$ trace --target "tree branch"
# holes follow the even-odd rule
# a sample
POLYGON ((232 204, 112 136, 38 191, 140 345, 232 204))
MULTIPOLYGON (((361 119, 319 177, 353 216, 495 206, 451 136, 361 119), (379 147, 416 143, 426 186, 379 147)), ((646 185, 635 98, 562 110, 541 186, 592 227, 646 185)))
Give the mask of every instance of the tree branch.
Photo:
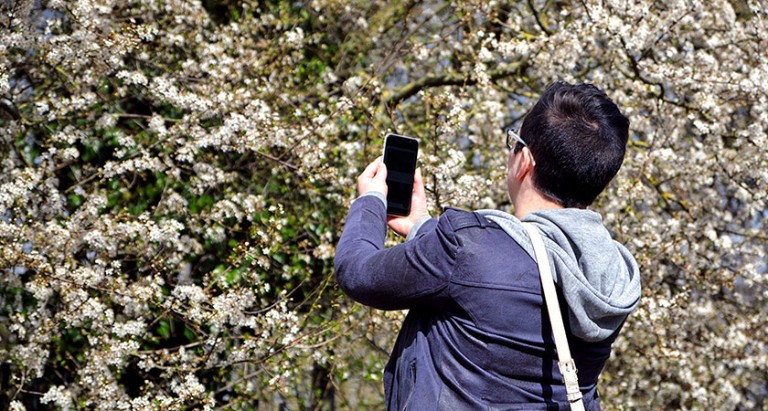
MULTIPOLYGON (((553 32, 548 26, 538 11, 536 10, 532 0, 528 0, 527 3, 532 13, 535 18, 537 25, 541 28, 543 32, 549 36, 553 35, 553 32)), ((542 14, 544 11, 542 9, 542 14)))
MULTIPOLYGON (((421 78, 403 87, 384 100, 385 104, 389 106, 394 106, 425 89, 436 87, 461 85, 468 86, 477 84, 478 80, 472 77, 468 77, 464 74, 452 73, 441 76, 430 76, 421 78)), ((488 73, 492 82, 509 77, 525 69, 526 63, 518 61, 495 70, 488 73)))

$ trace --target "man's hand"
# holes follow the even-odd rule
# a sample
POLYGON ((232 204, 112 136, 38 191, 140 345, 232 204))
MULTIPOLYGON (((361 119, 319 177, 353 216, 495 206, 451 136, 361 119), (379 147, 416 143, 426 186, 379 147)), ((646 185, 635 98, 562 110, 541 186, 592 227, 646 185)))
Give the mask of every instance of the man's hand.
POLYGON ((380 156, 367 166, 357 180, 357 184, 358 196, 362 195, 370 191, 376 191, 382 193, 386 197, 388 190, 387 183, 386 185, 387 170, 382 157, 380 156))
POLYGON ((410 212, 409 216, 388 216, 388 224, 391 229, 397 233, 405 237, 418 220, 424 216, 428 216, 427 202, 423 177, 420 169, 417 169, 415 174, 410 212))

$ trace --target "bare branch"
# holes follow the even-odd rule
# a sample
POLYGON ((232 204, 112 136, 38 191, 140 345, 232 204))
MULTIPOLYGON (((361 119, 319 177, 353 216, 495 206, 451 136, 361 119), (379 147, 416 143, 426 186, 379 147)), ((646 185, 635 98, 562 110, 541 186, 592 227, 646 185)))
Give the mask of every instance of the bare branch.
MULTIPOLYGON (((446 86, 468 86, 477 84, 478 80, 472 77, 468 77, 464 74, 453 73, 440 76, 434 76, 424 77, 409 84, 394 93, 385 100, 386 106, 394 106, 425 89, 446 86)), ((492 82, 497 81, 501 79, 510 77, 523 71, 528 62, 517 61, 495 70, 488 73, 492 82)))

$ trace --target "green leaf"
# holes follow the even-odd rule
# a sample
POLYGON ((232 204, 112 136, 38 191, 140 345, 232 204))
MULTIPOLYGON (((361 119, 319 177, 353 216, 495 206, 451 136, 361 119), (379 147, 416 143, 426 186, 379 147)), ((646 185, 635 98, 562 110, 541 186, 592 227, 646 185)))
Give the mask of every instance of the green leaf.
POLYGON ((73 193, 74 194, 69 194, 67 198, 68 203, 72 208, 76 208, 83 204, 84 200, 84 197, 73 193))
POLYGON ((170 324, 167 320, 163 320, 158 323, 157 329, 156 327, 156 332, 161 338, 166 339, 170 338, 170 324))

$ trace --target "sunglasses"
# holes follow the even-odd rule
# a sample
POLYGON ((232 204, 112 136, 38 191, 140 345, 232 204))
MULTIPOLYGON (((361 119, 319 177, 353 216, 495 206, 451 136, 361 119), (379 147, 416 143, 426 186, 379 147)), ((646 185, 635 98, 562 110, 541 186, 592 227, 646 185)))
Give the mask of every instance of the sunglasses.
POLYGON ((510 127, 506 132, 506 144, 509 149, 514 151, 515 154, 521 151, 523 147, 528 146, 521 138, 516 130, 510 127))

